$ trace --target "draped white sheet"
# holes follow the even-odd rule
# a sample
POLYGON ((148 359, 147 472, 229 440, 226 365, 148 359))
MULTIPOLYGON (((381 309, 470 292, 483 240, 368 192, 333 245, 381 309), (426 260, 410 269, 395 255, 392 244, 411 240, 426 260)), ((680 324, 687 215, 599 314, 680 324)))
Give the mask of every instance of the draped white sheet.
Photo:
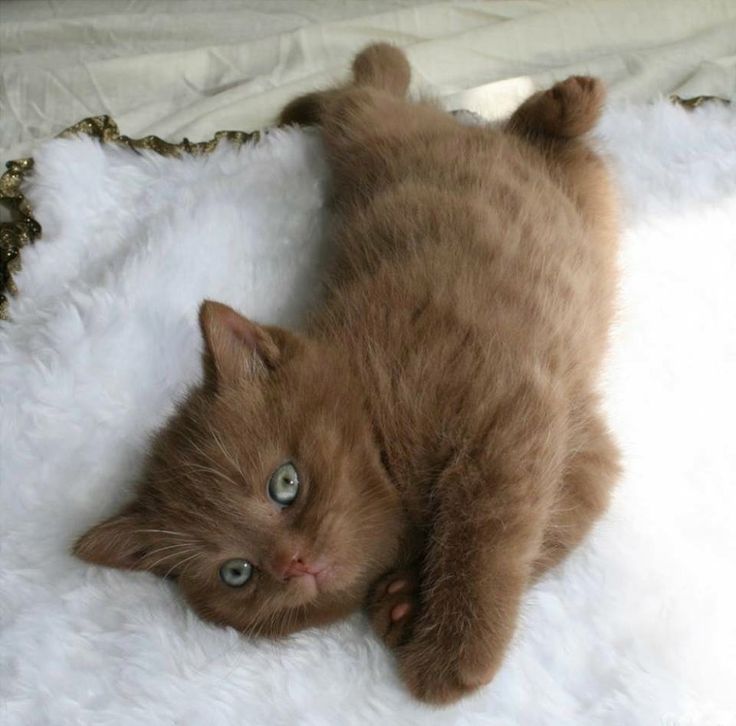
POLYGON ((608 82, 614 99, 643 100, 674 92, 687 96, 704 94, 736 96, 736 1, 727 0, 464 0, 431 3, 412 0, 134 0, 3 0, 0 4, 0 157, 7 160, 31 153, 35 144, 86 116, 109 113, 119 122, 122 132, 134 136, 152 133, 177 142, 183 135, 197 141, 225 128, 252 130, 268 125, 280 107, 296 93, 329 83, 344 74, 352 55, 370 40, 385 39, 406 48, 415 72, 415 90, 441 97, 449 108, 469 108, 490 117, 503 115, 534 88, 572 73, 598 74, 608 82))

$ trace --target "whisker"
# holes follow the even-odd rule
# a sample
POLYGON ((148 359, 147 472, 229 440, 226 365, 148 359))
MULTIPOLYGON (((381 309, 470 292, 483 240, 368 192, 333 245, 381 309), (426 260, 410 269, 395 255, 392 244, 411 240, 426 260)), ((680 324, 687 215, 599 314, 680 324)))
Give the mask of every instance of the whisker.
POLYGON ((178 543, 158 548, 155 549, 148 553, 149 557, 159 553, 167 550, 177 548, 181 548, 193 546, 197 544, 196 542, 188 541, 186 542, 178 543))
POLYGON ((195 451, 199 453, 204 459, 217 468, 218 462, 211 456, 200 446, 196 442, 192 440, 190 442, 195 451))
POLYGON ((237 487, 240 486, 235 480, 220 470, 213 467, 208 467, 200 465, 191 464, 187 464, 187 469, 185 472, 182 468, 182 473, 186 474, 207 473, 218 477, 237 487))
POLYGON ((183 554, 187 554, 192 550, 188 550, 184 552, 179 551, 170 553, 159 559, 154 563, 148 566, 146 569, 151 571, 159 564, 164 561, 173 557, 181 556, 183 554))
MULTIPOLYGON (((182 574, 184 574, 187 570, 189 567, 189 563, 187 566, 182 569, 182 574)), ((205 555, 202 553, 198 553, 197 556, 202 557, 205 555)), ((197 558, 189 558, 193 561, 197 558)))
POLYGON ((170 574, 173 570, 187 562, 193 559, 202 555, 203 554, 199 552, 195 552, 194 554, 176 563, 167 571, 163 577, 166 579, 170 574))
POLYGON ((227 461, 244 477, 244 474, 240 464, 230 451, 226 448, 219 435, 208 421, 207 427, 213 439, 227 461))

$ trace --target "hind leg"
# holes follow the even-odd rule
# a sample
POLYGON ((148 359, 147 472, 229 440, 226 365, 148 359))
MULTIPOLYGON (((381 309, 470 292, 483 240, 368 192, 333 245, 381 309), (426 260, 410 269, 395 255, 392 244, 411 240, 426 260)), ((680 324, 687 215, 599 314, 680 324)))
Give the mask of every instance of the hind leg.
MULTIPOLYGON (((446 125, 456 125, 456 121, 438 108, 429 104, 412 104, 385 91, 364 85, 355 85, 324 94, 318 101, 318 115, 321 134, 332 175, 335 204, 352 209, 361 207, 385 186, 405 177, 415 161, 417 143, 423 133, 432 133, 446 125)), ((313 112, 309 102, 301 108, 301 112, 313 112)))
POLYGON ((608 172, 602 159, 582 137, 595 126, 601 114, 605 97, 604 85, 596 78, 573 76, 544 91, 535 94, 522 104, 507 122, 506 131, 525 139, 542 152, 551 172, 577 207, 594 234, 615 238, 615 211, 608 172))
POLYGON ((309 93, 295 99, 284 108, 279 117, 279 125, 293 124, 310 125, 319 124, 336 100, 358 88, 379 90, 390 96, 397 98, 404 98, 409 86, 411 74, 407 59, 401 50, 387 43, 375 43, 364 48, 355 58, 352 65, 352 82, 328 90, 309 93))
POLYGON ((607 509, 612 488, 620 472, 619 451, 599 413, 592 410, 581 425, 571 444, 573 448, 566 465, 556 506, 546 531, 540 556, 535 563, 534 570, 536 578, 562 561, 573 549, 579 545, 595 523, 607 509))
POLYGON ((605 97, 605 91, 602 83, 596 78, 577 76, 572 76, 547 90, 534 94, 519 107, 509 120, 506 127, 508 131, 529 137, 543 136, 562 139, 571 139, 580 136, 593 128, 600 115, 605 97))

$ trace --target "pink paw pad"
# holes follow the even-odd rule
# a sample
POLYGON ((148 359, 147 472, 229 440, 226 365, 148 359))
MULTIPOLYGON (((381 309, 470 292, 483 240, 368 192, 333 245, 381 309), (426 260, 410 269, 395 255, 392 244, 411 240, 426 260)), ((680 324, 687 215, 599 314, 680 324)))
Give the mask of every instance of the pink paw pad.
POLYGON ((407 602, 403 602, 396 605, 392 608, 391 613, 391 621, 397 621, 401 619, 407 615, 411 609, 411 604, 407 602))
POLYGON ((405 580, 396 580, 388 585, 387 592, 390 594, 394 594, 401 591, 406 587, 407 583, 405 580))

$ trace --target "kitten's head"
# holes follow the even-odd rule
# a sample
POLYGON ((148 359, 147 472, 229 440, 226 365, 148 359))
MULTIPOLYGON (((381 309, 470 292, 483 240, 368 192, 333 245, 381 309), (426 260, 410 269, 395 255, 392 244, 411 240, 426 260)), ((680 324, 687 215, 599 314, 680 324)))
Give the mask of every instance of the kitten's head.
POLYGON ((84 560, 111 567, 146 570, 176 579, 186 599, 203 618, 256 634, 275 636, 340 618, 361 605, 370 584, 392 565, 397 555, 403 520, 398 496, 387 477, 368 421, 363 396, 342 358, 323 343, 276 328, 257 326, 222 304, 205 302, 200 317, 205 340, 205 380, 203 386, 192 392, 155 440, 136 498, 124 511, 91 529, 75 543, 75 553, 84 560))

